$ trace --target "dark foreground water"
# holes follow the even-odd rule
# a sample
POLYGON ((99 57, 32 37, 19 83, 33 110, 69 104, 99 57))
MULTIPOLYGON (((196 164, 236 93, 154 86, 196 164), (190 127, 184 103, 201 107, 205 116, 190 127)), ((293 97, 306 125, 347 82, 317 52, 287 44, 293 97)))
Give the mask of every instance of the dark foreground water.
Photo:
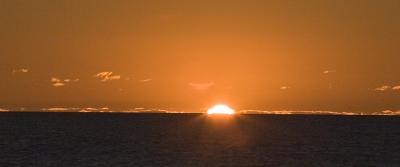
POLYGON ((119 114, 85 113, 0 113, 0 166, 149 166, 400 166, 400 117, 318 116, 286 115, 243 115, 231 117, 209 117, 199 114, 119 114))

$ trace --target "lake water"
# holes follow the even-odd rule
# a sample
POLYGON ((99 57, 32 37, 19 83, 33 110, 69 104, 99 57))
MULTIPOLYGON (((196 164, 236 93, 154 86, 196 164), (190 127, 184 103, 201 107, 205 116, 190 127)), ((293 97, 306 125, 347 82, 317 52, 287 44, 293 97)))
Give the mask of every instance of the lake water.
POLYGON ((0 113, 0 166, 149 166, 390 166, 400 166, 400 117, 368 116, 331 116, 299 115, 238 115, 230 117, 212 117, 201 114, 132 114, 98 113, 0 113))

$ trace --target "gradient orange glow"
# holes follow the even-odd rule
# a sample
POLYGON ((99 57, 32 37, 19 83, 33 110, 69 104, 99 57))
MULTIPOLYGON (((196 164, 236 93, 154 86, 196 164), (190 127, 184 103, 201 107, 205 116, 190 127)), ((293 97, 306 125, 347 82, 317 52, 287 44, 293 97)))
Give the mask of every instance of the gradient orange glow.
POLYGON ((277 113, 309 111, 323 114, 352 112, 356 114, 395 113, 400 110, 400 46, 400 1, 393 0, 381 1, 373 0, 317 1, 241 0, 220 0, 216 1, 202 0, 153 0, 149 1, 137 0, 123 1, 93 0, 81 1, 59 0, 18 1, 14 0, 2 0, 0 4, 0 106, 3 110, 42 111, 53 108, 65 108, 69 111, 79 111, 83 108, 97 108, 96 112, 107 106, 110 111, 138 111, 134 108, 146 108, 142 112, 162 112, 166 110, 176 112, 206 112, 205 107, 220 102, 225 102, 247 111, 261 113, 277 113))

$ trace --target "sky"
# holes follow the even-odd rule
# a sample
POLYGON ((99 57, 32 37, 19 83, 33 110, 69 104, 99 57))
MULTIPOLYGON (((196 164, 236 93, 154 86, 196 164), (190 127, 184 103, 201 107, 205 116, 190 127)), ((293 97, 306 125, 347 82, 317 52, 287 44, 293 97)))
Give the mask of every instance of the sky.
POLYGON ((0 110, 55 110, 65 108, 111 109, 147 108, 183 111, 199 111, 218 103, 228 104, 238 110, 271 111, 323 111, 359 113, 396 112, 400 110, 400 1, 394 0, 310 0, 306 1, 286 0, 192 0, 84 0, 1 0, 0 5, 0 110))

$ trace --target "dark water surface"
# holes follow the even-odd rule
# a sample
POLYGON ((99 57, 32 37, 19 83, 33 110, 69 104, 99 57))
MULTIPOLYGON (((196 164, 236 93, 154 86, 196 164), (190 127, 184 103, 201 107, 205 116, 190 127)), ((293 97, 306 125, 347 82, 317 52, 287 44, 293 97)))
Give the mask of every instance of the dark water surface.
POLYGON ((173 166, 400 166, 400 117, 362 116, 316 116, 294 115, 240 115, 232 117, 210 117, 199 114, 117 114, 95 113, 0 113, 0 166, 173 166))

